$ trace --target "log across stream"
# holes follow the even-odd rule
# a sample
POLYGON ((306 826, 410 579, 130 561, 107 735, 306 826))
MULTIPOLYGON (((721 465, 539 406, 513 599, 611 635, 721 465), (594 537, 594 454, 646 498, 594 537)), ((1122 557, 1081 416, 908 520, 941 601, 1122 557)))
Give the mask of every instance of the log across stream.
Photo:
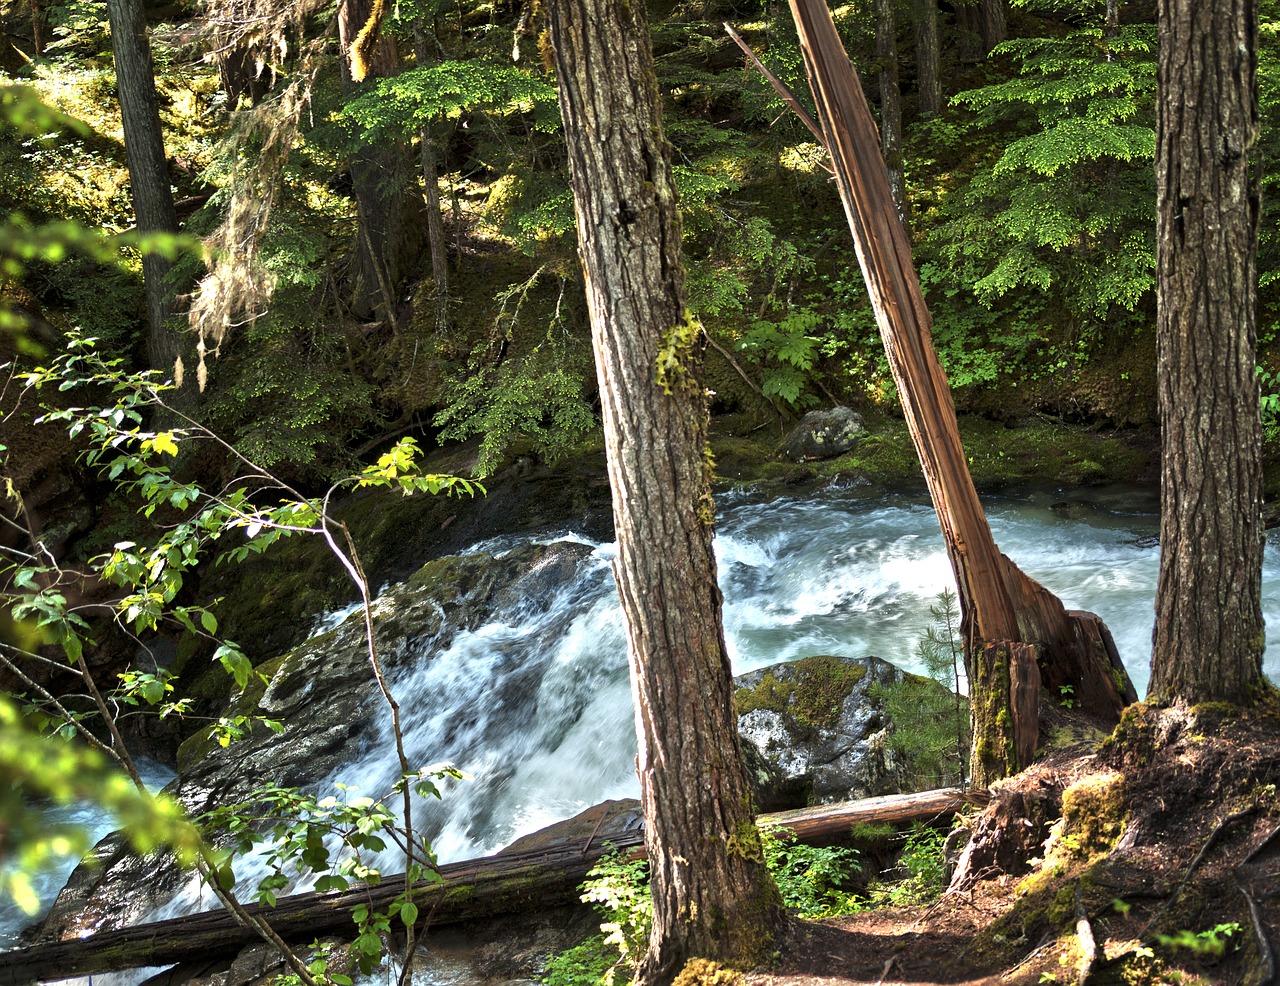
MULTIPOLYGON (((590 839, 546 849, 498 855, 440 866, 440 882, 417 883, 414 896, 427 925, 434 926, 573 903, 578 899, 579 887, 599 858, 614 849, 644 853, 643 833, 639 830, 603 839, 590 839)), ((254 932, 237 924, 228 911, 215 910, 0 953, 0 986, 19 986, 37 981, 228 956, 259 940, 254 932)), ((851 827, 858 824, 900 824, 946 820, 964 806, 986 800, 982 795, 953 788, 912 794, 888 796, 760 816, 759 823, 787 826, 802 842, 827 843, 846 839, 851 827)), ((326 934, 352 931, 351 910, 361 904, 382 908, 401 891, 403 879, 389 876, 380 886, 327 894, 305 893, 282 898, 274 909, 253 906, 249 910, 266 915, 279 935, 287 941, 306 944, 326 934)))

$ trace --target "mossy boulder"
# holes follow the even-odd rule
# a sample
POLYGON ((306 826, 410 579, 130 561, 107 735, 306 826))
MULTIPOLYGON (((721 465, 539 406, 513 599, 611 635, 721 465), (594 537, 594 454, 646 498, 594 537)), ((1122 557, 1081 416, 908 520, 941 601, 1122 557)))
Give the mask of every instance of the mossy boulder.
POLYGON ((857 444, 866 430, 862 418, 848 407, 836 407, 808 412, 787 436, 779 450, 782 456, 794 462, 833 458, 851 451, 857 444))
POLYGON ((905 672, 877 657, 854 658, 819 655, 750 672, 735 678, 735 704, 759 810, 776 810, 876 796, 908 789, 909 765, 899 762, 888 741, 892 726, 885 715, 876 688, 901 682, 905 672))

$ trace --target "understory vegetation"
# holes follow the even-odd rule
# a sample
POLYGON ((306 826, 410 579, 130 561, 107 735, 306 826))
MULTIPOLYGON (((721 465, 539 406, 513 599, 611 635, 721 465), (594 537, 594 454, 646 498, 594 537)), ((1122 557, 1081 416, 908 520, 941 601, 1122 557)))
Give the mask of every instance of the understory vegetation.
MULTIPOLYGON (((854 833, 855 839, 892 846, 897 862, 886 874, 864 873, 861 853, 849 846, 813 846, 798 842, 794 833, 783 827, 761 825, 761 842, 766 862, 789 912, 800 918, 817 919, 839 917, 877 907, 923 904, 935 899, 945 889, 943 849, 946 831, 919 824, 906 833, 898 833, 891 827, 854 833)), ((632 973, 647 945, 651 915, 647 862, 616 853, 603 857, 587 876, 581 899, 593 905, 601 918, 600 933, 565 951, 548 958, 540 980, 547 986, 625 986, 632 982, 632 973)))
MULTIPOLYGON (((271 62, 250 97, 202 57, 207 26, 194 10, 156 24, 152 40, 167 153, 185 232, 218 238, 245 183, 272 189, 260 223, 246 233, 252 291, 222 315, 227 330, 205 362, 201 417, 253 460, 301 482, 321 485, 349 472, 367 451, 403 431, 480 443, 472 464, 483 475, 520 454, 555 460, 594 440, 595 394, 554 83, 539 55, 539 27, 519 8, 415 3, 398 4, 383 28, 402 52, 398 73, 342 84, 337 60, 271 62), (433 261, 422 244, 423 206, 388 252, 404 258, 393 311, 370 310, 353 278, 362 240, 357 163, 370 148, 394 148, 412 188, 377 190, 385 197, 420 188, 417 159, 430 153, 446 250, 433 261)), ((903 154, 917 267, 935 318, 935 340, 961 408, 1010 421, 1035 414, 1119 427, 1151 425, 1154 412, 1154 24, 1137 5, 1121 5, 1121 24, 1106 28, 1103 3, 1014 2, 1008 39, 982 60, 970 56, 961 29, 943 18, 944 109, 935 117, 917 112, 910 61, 901 73, 907 120, 903 154)), ((654 9, 654 38, 683 213, 691 306, 708 331, 716 410, 737 413, 745 431, 832 400, 891 411, 896 400, 835 193, 810 135, 741 55, 719 25, 728 16, 771 69, 807 102, 793 27, 784 8, 671 5, 654 9)), ((31 224, 65 220, 117 232, 131 223, 105 16, 87 4, 41 4, 46 34, 39 54, 25 50, 16 6, 5 5, 8 83, 28 86, 79 124, 8 136, 0 153, 0 209, 31 224)), ((32 320, 30 339, 49 348, 70 327, 97 338, 106 356, 140 361, 138 255, 122 269, 76 252, 6 273, 6 302, 32 320)), ((1272 196, 1263 195, 1261 274, 1263 408, 1274 431, 1277 249, 1272 196)), ((1263 161, 1275 158, 1276 10, 1262 4, 1263 161)), ((839 7, 836 20, 854 63, 875 81, 874 16, 868 3, 839 7)), ((179 332, 205 264, 193 253, 171 275, 180 300, 170 328, 179 332)), ((899 51, 912 51, 912 14, 898 11, 899 51)), ((320 25, 294 26, 300 44, 320 25)))

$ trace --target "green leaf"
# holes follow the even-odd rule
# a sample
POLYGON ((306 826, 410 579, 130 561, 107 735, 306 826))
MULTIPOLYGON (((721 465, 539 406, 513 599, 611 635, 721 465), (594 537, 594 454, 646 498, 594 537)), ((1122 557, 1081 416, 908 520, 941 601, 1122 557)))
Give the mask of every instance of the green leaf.
POLYGON ((417 905, 410 901, 406 901, 402 906, 400 910, 400 916, 406 927, 413 927, 417 920, 418 914, 418 909, 417 905))

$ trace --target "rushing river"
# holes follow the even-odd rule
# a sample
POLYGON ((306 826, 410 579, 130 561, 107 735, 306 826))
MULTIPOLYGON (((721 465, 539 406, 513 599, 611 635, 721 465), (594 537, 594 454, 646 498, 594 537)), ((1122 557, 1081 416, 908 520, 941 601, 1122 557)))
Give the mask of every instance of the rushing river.
MULTIPOLYGON (((475 631, 460 634, 431 660, 419 660, 394 683, 405 709, 409 758, 414 762, 453 761, 470 779, 449 785, 443 801, 427 805, 422 823, 442 862, 487 854, 522 836, 607 798, 636 797, 635 742, 623 629, 610 568, 615 548, 561 530, 545 537, 582 540, 593 549, 573 580, 550 598, 528 598, 475 631)), ((941 590, 955 588, 933 510, 925 496, 850 487, 767 501, 722 496, 716 548, 725 603, 726 632, 735 674, 812 654, 877 655, 910 670, 922 671, 915 649, 941 590)), ((1068 608, 1093 610, 1108 623, 1140 695, 1146 690, 1158 556, 1154 499, 1149 490, 1111 490, 1065 494, 1059 491, 987 498, 986 504, 997 542, 1024 570, 1059 595, 1068 608)), ((389 730, 382 744, 349 763, 333 778, 372 796, 386 793, 394 781, 389 730)), ((1268 547, 1265 609, 1280 618, 1280 542, 1268 547)), ((1274 679, 1280 669, 1280 641, 1276 636, 1266 667, 1274 679)), ((499 538, 476 547, 496 554, 517 541, 499 538)))
MULTIPOLYGON (((609 567, 615 546, 591 542, 567 530, 549 532, 540 540, 573 539, 590 548, 574 579, 549 598, 526 598, 478 629, 457 635, 442 653, 429 647, 393 684, 405 712, 411 762, 453 761, 470 779, 448 785, 443 799, 426 807, 421 822, 442 862, 481 855, 604 799, 636 796, 635 744, 622 624, 609 567)), ((722 496, 716 545, 725 604, 725 625, 735 673, 813 654, 876 655, 911 670, 921 670, 915 649, 940 591, 954 585, 933 511, 923 493, 897 493, 852 486, 763 502, 744 496, 722 496)), ((1024 571, 1058 594, 1068 608, 1093 610, 1107 622, 1140 695, 1146 691, 1158 556, 1156 502, 1150 490, 1110 489, 1078 492, 1046 491, 983 498, 997 543, 1024 571)), ((383 743, 349 762, 332 778, 369 795, 385 795, 393 781, 389 729, 383 743)), ((1273 536, 1267 546, 1263 604, 1270 624, 1266 670, 1276 680, 1280 674, 1280 544, 1273 536)), ((212 905, 193 888, 164 912, 212 905)), ((518 541, 499 538, 475 547, 492 554, 511 549, 518 541)))

